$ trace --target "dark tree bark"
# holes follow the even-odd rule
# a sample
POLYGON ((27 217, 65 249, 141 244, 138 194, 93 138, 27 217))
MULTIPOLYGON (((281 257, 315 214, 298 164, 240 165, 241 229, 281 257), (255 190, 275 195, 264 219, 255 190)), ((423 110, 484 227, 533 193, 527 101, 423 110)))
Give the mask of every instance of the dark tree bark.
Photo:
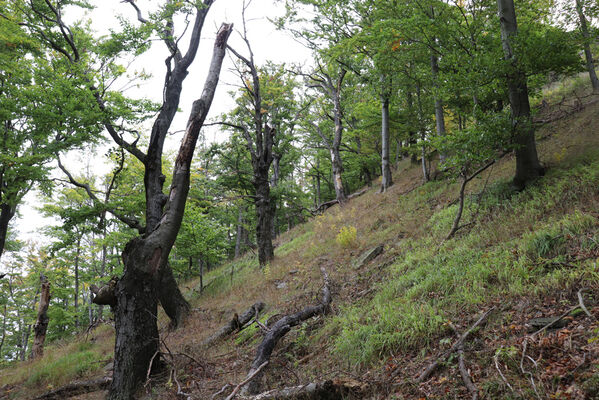
POLYGON ((594 61, 590 46, 591 40, 586 17, 584 13, 583 5, 581 0, 576 0, 576 8, 579 20, 581 34, 582 34, 584 42, 583 46, 584 50, 587 70, 588 71, 592 87, 594 91, 599 91, 599 81, 596 74, 594 61))
POLYGON ((218 81, 228 38, 233 26, 223 24, 216 37, 211 65, 201 97, 194 102, 175 163, 169 197, 162 193, 163 176, 161 172, 162 147, 169 127, 178 105, 182 82, 187 74, 187 69, 195 56, 204 19, 212 1, 206 0, 203 7, 198 8, 188 52, 184 57, 175 48, 172 55, 176 65, 168 76, 163 107, 154 125, 146 158, 145 184, 147 201, 146 208, 147 223, 146 234, 130 241, 123 250, 124 273, 116 285, 116 303, 114 307, 116 336, 114 371, 108 399, 132 399, 138 387, 145 378, 150 361, 158 349, 157 306, 159 300, 174 325, 178 325, 189 307, 179 291, 167 261, 181 224, 189 189, 190 167, 199 133, 210 107, 218 81))
POLYGON ((393 183, 390 165, 390 143, 389 114, 390 94, 386 91, 381 98, 382 133, 381 137, 382 151, 382 169, 381 192, 385 192, 393 183))
POLYGON ((40 277, 40 300, 36 322, 33 328, 35 333, 33 346, 32 347, 31 359, 39 358, 43 355, 44 345, 49 319, 47 314, 50 298, 50 284, 45 276, 42 274, 40 277))
POLYGON ((516 155, 516 172, 512 182, 519 191, 523 189, 527 182, 544 174, 544 170, 539 161, 537 153, 534 131, 530 115, 530 108, 526 75, 519 67, 517 59, 512 49, 511 38, 517 34, 517 22, 513 0, 497 0, 501 27, 501 34, 504 57, 511 65, 511 69, 507 75, 507 83, 512 116, 512 122, 514 133, 514 142, 517 147, 515 151, 516 155))
POLYGON ((0 257, 2 256, 6 241, 7 237, 9 224, 11 220, 14 216, 16 212, 16 208, 8 204, 1 204, 0 207, 0 257))

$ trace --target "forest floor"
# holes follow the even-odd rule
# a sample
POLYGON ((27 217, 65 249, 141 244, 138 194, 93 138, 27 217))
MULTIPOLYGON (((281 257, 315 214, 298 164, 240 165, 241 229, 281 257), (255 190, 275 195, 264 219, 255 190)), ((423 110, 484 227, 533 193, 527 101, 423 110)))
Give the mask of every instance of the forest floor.
MULTIPOLYGON (((330 380, 329 386, 343 388, 343 394, 330 398, 421 399, 480 398, 493 399, 599 399, 599 191, 599 97, 569 90, 565 99, 560 88, 550 88, 536 107, 538 150, 547 174, 522 192, 514 192, 508 184, 516 166, 510 154, 469 184, 463 224, 454 238, 445 241, 457 209, 458 182, 444 176, 423 185, 420 167, 405 159, 393 170, 394 186, 381 195, 376 183, 365 193, 342 207, 336 206, 281 235, 276 241, 275 260, 261 271, 252 252, 205 274, 206 288, 200 293, 198 279, 181 285, 194 310, 185 328, 169 332, 167 318, 160 316, 164 358, 173 364, 161 375, 152 377, 141 391, 147 399, 224 399, 245 379, 263 334, 255 322, 207 347, 201 342, 257 301, 267 304, 259 319, 268 326, 282 316, 319 302, 323 285, 322 266, 329 273, 333 303, 330 311, 294 327, 278 344, 260 382, 263 391, 330 380), (375 246, 383 246, 383 253, 364 265, 356 265, 356 259, 375 246), (486 318, 464 339, 462 351, 449 352, 460 334, 467 332, 483 314, 486 318), (419 382, 417 377, 437 359, 439 367, 419 382), (467 388, 460 370, 471 379, 475 393, 467 388), (562 316, 550 327, 551 318, 562 316), (232 385, 215 396, 227 384, 232 385)), ((69 341, 49 345, 43 358, 0 371, 0 399, 30 399, 73 381, 93 379, 109 375, 114 337, 109 323, 69 341)), ((99 399, 106 393, 99 391, 72 398, 99 399)))

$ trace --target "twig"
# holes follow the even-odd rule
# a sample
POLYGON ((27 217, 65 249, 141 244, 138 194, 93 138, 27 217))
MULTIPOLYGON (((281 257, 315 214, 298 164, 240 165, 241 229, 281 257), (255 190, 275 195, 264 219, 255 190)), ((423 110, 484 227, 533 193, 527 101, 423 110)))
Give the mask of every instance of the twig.
POLYGON ((432 363, 417 377, 416 382, 422 382, 430 376, 439 365, 443 361, 453 353, 457 350, 460 345, 481 323, 485 321, 488 316, 495 309, 494 305, 480 317, 465 333, 461 335, 459 339, 453 344, 451 348, 439 357, 432 363))
POLYGON ((152 357, 149 364, 147 371, 146 379, 146 383, 145 387, 149 383, 152 366, 155 358, 160 352, 161 351, 157 350, 152 357))
POLYGON ((246 379, 236 386, 232 392, 225 400, 230 400, 234 398, 240 389, 252 380, 253 380, 256 375, 258 375, 261 370, 267 365, 268 365, 269 361, 266 361, 260 365, 253 373, 249 375, 246 379))
POLYGON ((582 292, 586 290, 586 288, 581 288, 577 293, 580 308, 592 319, 595 319, 595 317, 589 312, 584 303, 582 292))
POLYGON ((221 394, 225 392, 225 390, 226 390, 232 386, 232 385, 228 383, 224 385, 219 391, 212 395, 211 400, 213 400, 221 394))
MULTIPOLYGON (((504 382, 513 393, 514 391, 514 389, 513 388, 507 380, 503 373, 502 372, 499 366, 498 358, 496 353, 493 358, 494 358, 495 366, 500 376, 504 382)), ((502 346, 500 349, 503 348, 502 346)))
POLYGON ((538 399, 541 400, 541 398, 539 394, 534 380, 533 375, 531 372, 525 370, 523 365, 527 348, 529 338, 526 338, 523 343, 523 347, 522 354, 520 362, 520 367, 521 371, 523 374, 528 376, 531 383, 533 389, 538 399))
MULTIPOLYGON (((459 345, 457 350, 458 354, 458 361, 460 374, 464 383, 471 395, 473 400, 478 400, 478 389, 474 384, 471 379, 468 371, 465 366, 464 355, 464 345, 462 340, 459 345)), ((458 338, 460 337, 459 333, 453 324, 449 324, 455 333, 458 338)))

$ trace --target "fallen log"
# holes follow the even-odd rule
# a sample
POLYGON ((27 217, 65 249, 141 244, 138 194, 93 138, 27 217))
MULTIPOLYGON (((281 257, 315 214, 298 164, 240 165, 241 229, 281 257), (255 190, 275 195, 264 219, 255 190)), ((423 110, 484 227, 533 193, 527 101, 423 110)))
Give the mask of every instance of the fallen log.
POLYGON ((112 381, 112 378, 108 377, 104 377, 99 379, 93 380, 75 382, 71 383, 49 392, 47 392, 33 399, 35 400, 60 400, 78 395, 94 392, 102 390, 106 390, 112 381))
POLYGON ((322 290, 322 299, 318 304, 306 307, 296 313, 284 316, 271 326, 269 331, 265 335, 263 340, 258 347, 256 355, 247 376, 249 377, 254 375, 254 379, 247 383, 242 389, 242 395, 252 395, 260 393, 262 371, 256 372, 265 362, 269 361, 271 355, 279 340, 295 326, 308 319, 316 315, 326 313, 330 307, 331 301, 330 285, 328 275, 324 267, 320 267, 324 280, 324 286, 322 290))
POLYGON ((201 343, 202 346, 207 346, 229 335, 235 331, 235 330, 239 330, 261 311, 262 311, 265 306, 264 302, 258 302, 254 304, 240 315, 235 314, 231 321, 230 321, 216 332, 201 343))

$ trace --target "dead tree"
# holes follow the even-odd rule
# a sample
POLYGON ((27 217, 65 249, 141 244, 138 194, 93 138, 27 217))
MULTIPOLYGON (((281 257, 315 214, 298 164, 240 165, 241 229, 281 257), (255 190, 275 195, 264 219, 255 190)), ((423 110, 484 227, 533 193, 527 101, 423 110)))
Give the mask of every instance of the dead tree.
POLYGON ((254 378, 243 387, 242 393, 246 395, 251 394, 256 394, 260 392, 261 380, 262 371, 257 372, 264 364, 270 360, 271 355, 279 340, 285 336, 291 329, 291 328, 316 315, 323 314, 329 310, 332 299, 331 297, 329 277, 323 266, 321 270, 324 280, 324 286, 322 290, 322 298, 318 304, 306 307, 296 313, 284 316, 271 326, 258 347, 255 359, 253 361, 248 376, 254 378))
POLYGON ((46 276, 40 273, 40 300, 36 322, 33 328, 35 336, 31 354, 31 359, 39 358, 43 356, 44 345, 47 329, 49 322, 49 318, 47 313, 50 299, 50 284, 46 276))

